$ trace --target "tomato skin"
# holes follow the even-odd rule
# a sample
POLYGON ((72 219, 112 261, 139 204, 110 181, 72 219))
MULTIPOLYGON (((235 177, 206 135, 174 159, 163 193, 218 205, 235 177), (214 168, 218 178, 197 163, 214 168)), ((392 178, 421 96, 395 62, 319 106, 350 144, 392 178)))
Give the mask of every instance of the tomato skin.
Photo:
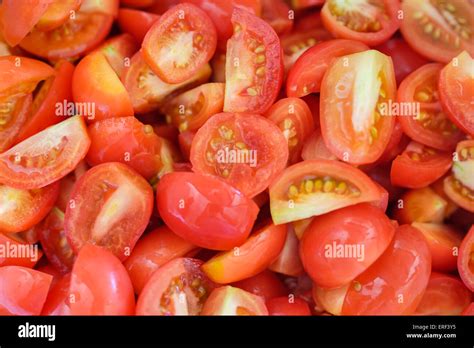
POLYGON ((278 297, 266 301, 266 306, 270 316, 310 316, 311 314, 309 307, 306 301, 299 298, 295 298, 291 300, 289 297, 278 297))
POLYGON ((275 272, 286 275, 291 276, 298 276, 302 274, 304 270, 299 254, 299 242, 298 238, 295 233, 295 229, 292 222, 291 224, 287 224, 287 234, 285 244, 277 259, 269 266, 269 269, 275 272))
POLYGON ((316 129, 312 134, 308 136, 303 146, 301 155, 303 160, 314 160, 319 159, 334 160, 338 160, 336 156, 327 148, 322 137, 320 129, 316 129))
POLYGON ((139 50, 139 46, 134 38, 129 34, 125 33, 125 34, 118 35, 107 40, 94 51, 99 51, 103 54, 110 65, 115 72, 120 77, 125 69, 125 65, 129 62, 131 57, 139 50))
POLYGON ((118 14, 118 22, 119 26, 122 31, 131 34, 135 38, 138 43, 142 43, 148 31, 159 18, 161 16, 148 12, 125 8, 120 8, 118 14))
MULTIPOLYGON (((38 251, 37 258, 31 257, 24 255, 17 256, 13 257, 7 255, 0 257, 0 267, 9 266, 21 266, 27 268, 33 268, 38 261, 42 257, 43 253, 39 249, 38 251)), ((2 250, 7 250, 15 248, 18 250, 26 245, 31 243, 26 243, 18 239, 19 240, 12 238, 0 232, 0 244, 2 250)), ((35 246, 31 245, 29 246, 32 248, 35 246)))
POLYGON ((52 276, 29 268, 18 266, 5 266, 0 268, 0 315, 39 315, 47 296, 50 285, 52 280, 52 276))
POLYGON ((135 307, 135 301, 132 284, 126 270, 119 260, 110 252, 97 246, 87 244, 81 250, 78 255, 71 274, 70 290, 70 295, 75 297, 75 301, 69 303, 71 315, 130 315, 134 313, 135 307))
POLYGON ((303 9, 309 7, 323 5, 325 1, 326 0, 291 0, 291 4, 292 8, 297 9, 303 9))
POLYGON ((247 238, 259 211, 258 207, 251 199, 244 196, 238 191, 218 178, 192 173, 179 172, 166 174, 160 181, 157 188, 157 204, 160 215, 171 230, 184 239, 198 246, 214 250, 229 250, 234 247, 241 245, 247 238), (209 187, 214 188, 209 191, 209 187))
POLYGON ((282 35, 290 32, 293 26, 293 20, 289 18, 289 13, 290 9, 288 5, 282 0, 261 0, 262 6, 262 18, 269 23, 278 35, 282 35))
POLYGON ((71 274, 69 273, 58 280, 52 283, 51 287, 41 312, 41 315, 45 316, 60 315, 71 315, 71 311, 69 306, 70 294, 69 294, 71 278, 71 274))
MULTIPOLYGON (((185 160, 188 161, 190 160, 190 155, 192 144, 195 134, 194 132, 188 131, 184 131, 179 134, 178 138, 179 146, 180 150, 183 155, 185 160)), ((192 166, 190 163, 190 167, 192 168, 192 166)))
POLYGON ((471 304, 465 308, 463 312, 462 311, 461 315, 466 316, 474 316, 474 302, 471 302, 471 304))
POLYGON ((152 6, 158 1, 154 0, 120 0, 120 5, 123 6, 140 8, 144 8, 152 6))
POLYGON ((41 17, 37 23, 36 22, 35 28, 41 31, 49 31, 54 29, 60 26, 69 20, 71 15, 72 11, 76 11, 80 6, 83 0, 64 0, 59 2, 53 2, 48 6, 47 10, 41 17))
POLYGON ((252 277, 247 278, 232 284, 232 286, 242 289, 255 295, 262 297, 266 300, 287 295, 288 291, 284 285, 276 275, 270 271, 266 270, 252 277))
POLYGON ((262 298, 245 291, 241 289, 230 286, 224 286, 214 290, 206 301, 206 302, 200 315, 248 315, 252 316, 257 315, 268 315, 268 311, 262 298))
POLYGON ((474 292, 474 269, 472 259, 472 255, 474 247, 474 226, 471 226, 468 233, 464 238, 459 249, 459 255, 457 261, 457 265, 460 276, 466 286, 470 291, 474 292))

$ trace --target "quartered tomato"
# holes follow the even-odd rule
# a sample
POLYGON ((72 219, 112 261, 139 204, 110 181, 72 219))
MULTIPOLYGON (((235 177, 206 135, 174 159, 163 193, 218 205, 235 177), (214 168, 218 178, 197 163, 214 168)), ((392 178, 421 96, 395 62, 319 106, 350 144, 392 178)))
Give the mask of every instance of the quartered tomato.
POLYGON ((120 8, 118 14, 118 23, 120 28, 123 32, 131 34, 135 38, 137 42, 141 44, 146 35, 148 31, 159 18, 160 16, 152 13, 143 11, 125 8, 120 8))
POLYGON ((319 160, 304 161, 287 168, 270 184, 270 205, 272 218, 275 224, 279 224, 304 219, 312 216, 324 214, 337 209, 363 202, 371 202, 378 201, 382 198, 380 188, 368 176, 356 168, 341 162, 318 159, 319 160))
POLYGON ((401 24, 401 32, 404 38, 411 46, 414 50, 432 60, 446 63, 459 54, 461 51, 466 50, 473 55, 474 49, 473 37, 472 29, 474 25, 474 21, 471 14, 474 10, 474 5, 471 1, 459 0, 438 1, 420 0, 411 0, 402 2, 402 10, 404 14, 404 18, 401 24))
POLYGON ((285 296, 288 294, 288 290, 279 278, 271 271, 266 270, 252 277, 244 279, 238 282, 232 284, 232 286, 236 287, 268 300, 276 297, 285 296))
POLYGON ((235 9, 232 16, 232 23, 234 27, 234 33, 227 43, 226 72, 226 85, 224 111, 229 112, 248 112, 261 114, 267 111, 274 102, 281 87, 283 75, 282 58, 282 52, 279 38, 271 26, 263 20, 245 10, 235 9))
POLYGON ((32 94, 28 94, 25 96, 16 96, 8 98, 4 101, 0 101, 0 152, 3 152, 7 150, 15 143, 23 129, 32 110, 33 101, 32 94))
POLYGON ((299 242, 298 238, 295 233, 295 229, 292 223, 290 223, 286 225, 287 227, 287 233, 285 243, 279 255, 275 260, 269 267, 269 269, 275 272, 289 276, 295 277, 300 275, 304 272, 303 267, 299 254, 299 242))
POLYGON ((400 4, 398 0, 367 0, 343 2, 336 0, 327 0, 324 5, 321 11, 321 16, 324 26, 336 37, 360 41, 370 46, 375 46, 385 41, 396 32, 400 25, 399 10, 400 12, 400 4))
POLYGON ((202 261, 190 258, 175 258, 163 266, 153 273, 140 294, 137 304, 136 315, 199 315, 207 298, 215 286, 200 269, 202 261))
POLYGON ((290 17, 290 9, 288 5, 282 0, 261 0, 262 6, 262 19, 269 23, 278 35, 282 35, 290 32, 293 26, 293 21, 290 17))
POLYGON ((196 173, 217 175, 249 197, 253 197, 262 192, 285 167, 288 160, 288 147, 286 139, 278 127, 270 121, 261 116, 252 114, 222 113, 213 116, 198 130, 194 138, 191 150, 191 162, 196 173))
POLYGON ((327 147, 322 137, 320 129, 316 129, 312 134, 308 136, 308 137, 304 143, 302 150, 301 156, 303 160, 327 159, 328 160, 337 160, 337 158, 327 147))
POLYGON ((0 182, 9 186, 22 189, 37 189, 48 185, 60 179, 72 171, 85 156, 90 144, 90 140, 88 136, 84 121, 80 116, 76 116, 46 129, 16 145, 0 155, 0 182))
POLYGON ((106 41, 100 46, 95 50, 101 52, 105 57, 109 64, 119 77, 122 75, 125 68, 129 63, 131 58, 139 49, 139 47, 135 39, 129 34, 122 34, 117 36, 113 37, 106 41))
POLYGON ((280 297, 278 298, 274 298, 266 301, 266 306, 270 315, 275 316, 310 316, 311 314, 310 309, 307 302, 299 298, 280 297))
POLYGON ((230 286, 223 286, 212 291, 203 308, 201 315, 230 315, 249 316, 268 315, 268 311, 265 304, 264 300, 260 297, 241 289, 230 286))
POLYGON ((101 246, 110 251, 122 261, 128 257, 139 238, 146 228, 152 212, 153 204, 153 192, 151 186, 140 175, 125 164, 114 162, 102 164, 94 167, 84 174, 75 184, 71 194, 70 203, 66 209, 64 226, 68 240, 75 252, 79 252, 83 246, 89 243, 101 246))
POLYGON ((470 290, 474 292, 474 264, 473 260, 474 248, 474 227, 471 227, 469 231, 462 241, 459 251, 458 264, 457 263, 459 273, 464 283, 470 290))
POLYGON ((66 22, 72 17, 76 10, 81 6, 82 0, 63 0, 59 1, 51 1, 47 9, 40 18, 38 22, 36 23, 35 28, 41 31, 49 31, 54 29, 60 26, 66 22))
POLYGON ((324 76, 321 87, 321 104, 320 108, 321 128, 323 138, 328 148, 340 159, 353 164, 362 164, 375 162, 383 153, 389 143, 394 127, 396 113, 390 108, 396 97, 396 85, 392 61, 390 57, 386 56, 375 50, 371 50, 363 52, 356 53, 338 58, 330 65, 324 76))
POLYGON ((44 253, 37 249, 37 254, 34 250, 35 246, 23 241, 19 238, 16 238, 16 235, 12 235, 8 236, 4 233, 0 233, 0 249, 6 251, 15 249, 20 252, 19 254, 9 255, 4 252, 2 256, 0 256, 0 267, 9 266, 20 266, 28 268, 33 268, 44 253), (22 253, 22 250, 26 250, 29 249, 33 252, 30 254, 26 253, 22 253))

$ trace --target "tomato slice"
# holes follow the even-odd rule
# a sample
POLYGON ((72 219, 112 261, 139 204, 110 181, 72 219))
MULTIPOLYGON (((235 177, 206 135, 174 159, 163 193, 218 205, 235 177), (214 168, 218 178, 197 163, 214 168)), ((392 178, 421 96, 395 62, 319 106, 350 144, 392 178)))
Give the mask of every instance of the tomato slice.
POLYGON ((204 303, 215 286, 200 269, 203 262, 199 260, 190 258, 176 258, 170 261, 153 273, 140 294, 137 304, 136 315, 200 315, 204 303))
POLYGON ((226 69, 226 87, 224 111, 229 112, 249 112, 261 114, 267 111, 276 99, 282 83, 283 74, 282 59, 282 52, 279 38, 271 26, 263 20, 244 10, 234 9, 232 20, 234 28, 234 34, 229 40, 227 46, 226 69))
POLYGON ((173 259, 182 257, 190 253, 191 251, 196 250, 196 246, 186 241, 175 234, 166 226, 162 226, 150 232, 138 241, 130 256, 124 263, 127 270, 132 281, 136 294, 140 294, 142 290, 154 272, 173 259))
POLYGON ((85 156, 90 145, 90 140, 88 136, 84 121, 80 116, 76 116, 44 130, 16 145, 0 155, 0 182, 6 185, 21 189, 37 189, 48 185, 60 179, 72 171, 85 156))
POLYGON ((370 46, 375 46, 385 41, 393 35, 398 29, 400 25, 399 15, 400 7, 400 2, 397 0, 366 0, 347 2, 341 2, 337 0, 327 0, 324 5, 321 11, 321 18, 325 27, 336 37, 360 41, 370 46))
POLYGON ((333 289, 327 289, 319 287, 314 283, 312 290, 312 296, 316 304, 320 307, 325 311, 332 314, 337 316, 341 315, 345 297, 348 290, 349 284, 342 287, 333 289))
POLYGON ((469 290, 474 291, 474 264, 473 260, 474 250, 474 227, 471 226, 470 230, 464 238, 462 242, 459 250, 459 254, 457 262, 458 270, 461 278, 466 286, 469 290))
POLYGON ((229 251, 223 252, 218 254, 202 265, 202 269, 211 280, 220 284, 226 284, 234 282, 254 276, 266 269, 279 255, 285 243, 287 230, 285 225, 276 226, 271 223, 261 229, 251 236, 244 244, 229 251))
POLYGON ((253 197, 265 190, 272 181, 285 167, 288 160, 288 147, 286 139, 280 129, 270 121, 261 116, 250 114, 222 113, 213 116, 197 131, 191 149, 191 162, 196 173, 216 175, 221 178, 249 197, 253 197))
POLYGON ((472 41, 472 28, 474 25, 474 20, 470 14, 474 11, 474 6, 470 1, 454 0, 450 0, 442 2, 434 2, 427 0, 414 0, 412 1, 404 1, 402 5, 402 10, 404 14, 404 19, 401 24, 400 30, 404 38, 414 50, 432 60, 446 63, 459 54, 461 51, 466 50, 473 54, 474 50, 474 44, 472 41))
POLYGON ((303 160, 313 160, 320 159, 333 160, 337 160, 337 158, 326 146, 322 137, 320 129, 316 129, 306 140, 303 146, 301 156, 303 160))
POLYGON ((215 52, 217 43, 217 34, 213 23, 206 13, 196 6, 188 3, 184 3, 176 6, 165 12, 149 30, 143 41, 143 58, 156 75, 165 82, 171 84, 183 83, 191 78, 210 61, 215 52))
POLYGON ((122 163, 113 162, 102 164, 94 167, 84 174, 76 183, 71 194, 71 199, 74 204, 69 204, 66 210, 64 228, 68 239, 75 252, 79 252, 86 243, 90 243, 101 246, 110 251, 122 261, 129 256, 137 241, 144 231, 150 218, 153 207, 153 192, 151 187, 142 177, 129 167, 122 163))
POLYGON ((0 267, 9 266, 20 266, 28 268, 33 268, 36 264, 41 258, 43 254, 40 249, 39 251, 37 248, 35 252, 34 246, 19 239, 14 236, 11 236, 12 238, 0 232, 0 249, 3 250, 2 254, 3 254, 0 258, 0 267), (30 247, 32 252, 31 254, 26 253, 22 254, 9 254, 5 251, 10 250, 15 250, 21 252, 22 250, 26 250, 30 247))
POLYGON ((213 290, 206 302, 201 313, 203 315, 228 315, 251 316, 268 315, 268 311, 262 298, 241 289, 230 286, 224 286, 213 290))
POLYGON ((474 121, 472 115, 474 115, 474 105, 472 102, 472 94, 470 91, 474 91, 474 59, 465 51, 463 51, 441 70, 438 87, 440 102, 449 119, 461 129, 474 137, 474 121))
POLYGON ((282 0, 262 0, 262 17, 275 31, 278 35, 282 35, 290 32, 293 26, 293 20, 289 17, 290 10, 289 6, 282 0))
POLYGON ((301 157, 301 151, 305 140, 315 128, 312 113, 305 101, 298 98, 283 98, 276 102, 267 112, 265 116, 279 127, 286 139, 288 144, 289 154, 289 163, 296 163, 301 157))
POLYGON ((353 281, 350 285, 344 300, 342 315, 398 315, 414 313, 422 298, 429 281, 431 270, 431 258, 428 245, 422 234, 416 229, 408 225, 402 225, 397 230, 391 244, 383 254, 377 259, 375 263, 353 281))
POLYGON ((347 164, 341 162, 318 159, 319 160, 304 161, 289 167, 274 180, 270 186, 270 206, 272 218, 275 224, 280 224, 303 219, 313 216, 324 214, 337 209, 363 202, 372 202, 380 200, 382 191, 368 176, 358 169, 347 164))
POLYGON ((444 180, 444 190, 447 196, 458 205, 470 212, 474 212, 474 183, 473 179, 474 165, 474 140, 468 140, 458 143, 456 150, 456 157, 453 163, 452 170, 452 174, 444 180))
POLYGON ((87 244, 81 250, 78 255, 71 274, 69 294, 70 315, 133 315, 135 308, 135 301, 132 284, 126 270, 119 260, 112 254, 106 250, 97 246, 87 244))
POLYGON ((175 125, 181 132, 186 131, 196 131, 212 116, 223 111, 225 87, 225 83, 206 83, 177 96, 166 103, 163 109, 164 114, 171 119, 171 123, 175 125))
POLYGON ((465 308, 472 302, 472 294, 457 277, 450 275, 434 272, 432 272, 428 285, 421 301, 416 310, 415 314, 418 315, 428 316, 435 315, 460 315, 465 308))
POLYGON ((298 59, 292 67, 289 72, 286 85, 286 92, 289 97, 302 97, 312 93, 319 93, 323 77, 329 65, 334 58, 368 50, 368 46, 358 41, 337 39, 319 43, 305 51, 298 59))
POLYGON ((126 33, 111 38, 103 43, 100 47, 97 48, 96 51, 100 51, 105 57, 112 68, 119 77, 122 75, 126 65, 130 62, 131 57, 140 49, 136 41, 132 35, 126 33))
POLYGON ((82 0, 64 0, 60 1, 51 1, 47 9, 40 18, 38 22, 36 23, 35 28, 42 31, 49 31, 54 29, 62 25, 70 19, 72 13, 73 13, 81 7, 82 0))
POLYGON ((70 284, 71 278, 71 274, 67 274, 55 282, 53 281, 49 292, 40 315, 49 316, 70 315, 71 311, 69 305, 70 298, 69 295, 70 284))
POLYGON ((239 288, 253 294, 261 297, 267 300, 277 297, 284 296, 288 295, 288 290, 279 278, 271 271, 266 270, 252 277, 244 279, 238 282, 232 284, 232 286, 239 288))
POLYGON ((437 63, 431 63, 423 66, 416 70, 405 78, 399 87, 397 95, 397 102, 401 105, 417 105, 416 111, 411 108, 406 108, 404 114, 397 117, 403 128, 404 133, 414 140, 425 145, 441 150, 452 150, 463 135, 459 130, 446 116, 440 105, 438 97, 438 81, 442 65, 437 63))
POLYGON ((270 316, 310 316, 311 312, 307 302, 299 298, 290 299, 289 297, 281 297, 275 298, 266 301, 266 306, 270 316))
POLYGON ((295 229, 292 223, 286 225, 287 227, 287 233, 285 243, 282 250, 277 258, 269 267, 269 269, 275 272, 289 276, 297 277, 303 273, 303 266, 299 254, 299 241, 295 233, 295 229))
POLYGON ((411 188, 422 188, 433 183, 444 175, 450 168, 452 164, 452 155, 447 152, 442 152, 412 141, 401 155, 396 157, 392 164, 390 177, 393 185, 411 188))
POLYGON ((118 14, 118 23, 121 30, 123 32, 131 34, 137 42, 141 44, 146 35, 148 31, 159 18, 160 16, 152 13, 143 11, 125 8, 120 8, 118 14))
POLYGON ((28 94, 25 96, 17 96, 9 98, 5 101, 0 103, 0 152, 3 152, 9 149, 15 142, 15 141, 24 128, 32 108, 33 102, 32 94, 28 94))

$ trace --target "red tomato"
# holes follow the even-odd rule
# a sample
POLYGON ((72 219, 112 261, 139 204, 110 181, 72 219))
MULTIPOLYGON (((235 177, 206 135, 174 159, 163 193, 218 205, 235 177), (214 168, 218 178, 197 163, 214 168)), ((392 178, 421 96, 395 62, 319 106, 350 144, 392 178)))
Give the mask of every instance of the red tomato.
POLYGON ((268 315, 268 311, 262 298, 241 289, 230 286, 224 286, 213 290, 213 291, 205 303, 201 315, 228 315, 251 316, 268 315))
POLYGON ((401 106, 406 105, 416 105, 416 108, 411 107, 403 108, 400 114, 397 118, 403 128, 404 133, 414 140, 425 145, 441 150, 452 150, 463 135, 451 121, 446 116, 442 109, 438 99, 438 79, 443 65, 435 63, 430 63, 419 68, 405 78, 399 87, 397 95, 397 101, 401 106))
POLYGON ((313 160, 320 159, 333 160, 337 160, 337 158, 326 146, 322 137, 320 129, 316 129, 306 140, 303 146, 301 156, 303 160, 313 160))
MULTIPOLYGON (((147 9, 148 12, 151 12, 157 14, 162 14, 171 8, 178 4, 179 4, 180 0, 158 0, 160 1, 155 1, 155 2, 152 6, 147 9)), ((125 0, 127 1, 131 1, 135 2, 135 0, 125 0)), ((138 0, 141 1, 148 1, 146 0, 138 0)))
POLYGON ((18 266, 5 266, 0 268, 0 315, 39 315, 47 296, 50 285, 52 281, 52 276, 29 268, 18 266))
MULTIPOLYGON (((120 4, 124 6, 135 7, 140 8, 144 8, 149 7, 154 5, 157 0, 120 0, 120 4)), ((157 2, 162 2, 161 0, 157 2)))
POLYGON ((226 72, 226 85, 224 111, 229 112, 248 112, 260 114, 265 113, 275 101, 281 86, 283 77, 282 52, 279 38, 271 26, 263 20, 244 10, 234 9, 232 17, 232 23, 234 27, 234 33, 227 43, 226 72))
POLYGON ((285 34, 291 31, 293 25, 293 21, 290 17, 290 9, 288 5, 282 0, 261 0, 262 4, 262 17, 275 31, 279 35, 285 34))
POLYGON ((41 17, 37 23, 36 22, 35 28, 42 31, 49 31, 54 29, 60 26, 69 20, 72 14, 81 6, 82 0, 62 0, 60 1, 51 1, 45 13, 41 17))
POLYGON ((3 152, 9 149, 15 142, 19 135, 22 131, 32 111, 33 99, 32 94, 28 94, 25 96, 16 96, 8 98, 6 101, 0 103, 0 152, 3 152))
POLYGON ((378 260, 351 283, 344 300, 342 314, 347 315, 398 315, 414 313, 420 302, 428 283, 431 270, 431 258, 429 248, 425 239, 419 231, 408 225, 402 225, 397 230, 391 244, 378 260))
POLYGON ((423 188, 433 183, 444 175, 450 168, 452 164, 452 154, 448 152, 442 152, 412 141, 409 144, 403 153, 395 158, 392 164, 390 177, 393 185, 411 188, 423 188))
POLYGON ((377 185, 361 171, 347 164, 341 162, 318 159, 319 160, 304 161, 287 168, 271 184, 269 189, 271 214, 275 224, 279 224, 304 219, 312 216, 324 214, 337 209, 363 202, 375 202, 381 200, 382 192, 377 185))
POLYGON ((333 289, 327 289, 319 287, 315 284, 313 284, 312 291, 312 297, 315 302, 322 310, 337 316, 341 315, 342 309, 344 302, 345 297, 348 290, 349 284, 342 287, 333 289))
POLYGON ((458 270, 461 277, 464 283, 470 290, 474 292, 474 264, 473 260, 474 246, 474 228, 472 225, 470 229, 464 238, 462 242, 459 250, 459 254, 457 262, 458 270))
POLYGON ((400 2, 397 0, 387 0, 363 1, 352 3, 344 2, 340 2, 336 0, 327 0, 324 5, 321 11, 321 18, 325 27, 329 31, 336 37, 360 41, 370 46, 375 46, 380 44, 392 36, 398 29, 400 25, 399 15, 400 7, 400 2))
POLYGON ((131 34, 135 38, 137 42, 141 44, 146 35, 148 31, 159 18, 161 16, 148 12, 124 8, 120 8, 118 14, 118 23, 120 28, 123 32, 131 34))
POLYGON ((472 53, 474 52, 474 44, 472 41, 472 28, 474 25, 474 20, 470 15, 474 9, 474 5, 468 1, 451 0, 444 2, 433 2, 426 0, 403 1, 402 9, 404 16, 400 29, 405 39, 415 51, 433 60, 446 63, 462 51, 466 50, 472 53))
POLYGON ((270 315, 275 316, 310 316, 311 312, 307 302, 299 298, 277 297, 266 301, 266 306, 270 315))
POLYGON ((125 69, 125 66, 129 64, 131 57, 140 49, 135 39, 129 34, 125 33, 111 38, 98 47, 95 51, 99 51, 103 54, 110 65, 117 75, 120 77, 125 69))
POLYGON ((198 173, 216 175, 239 190, 248 197, 253 197, 265 190, 272 181, 285 167, 288 160, 288 147, 286 139, 280 129, 270 121, 261 116, 252 114, 222 113, 210 118, 197 132, 193 140, 190 159, 193 166, 193 170, 198 173))
POLYGON ((272 272, 266 270, 252 277, 248 278, 242 280, 232 284, 232 286, 239 288, 253 294, 261 297, 267 300, 277 297, 284 296, 288 295, 288 291, 284 285, 276 275, 272 272))
MULTIPOLYGON (((178 137, 179 145, 181 152, 183 154, 185 161, 189 161, 192 143, 195 135, 195 133, 190 131, 185 131, 180 133, 178 137)), ((192 168, 192 166, 190 163, 190 168, 192 168)))
POLYGON ((324 76, 321 87, 321 104, 320 108, 321 116, 321 131, 327 147, 340 159, 353 164, 362 164, 375 162, 383 153, 389 143, 394 128, 395 118, 390 106, 395 99, 396 85, 391 58, 374 50, 370 50, 338 58, 331 64, 324 76))
POLYGON ((226 54, 217 52, 216 53, 214 57, 211 62, 212 69, 213 73, 212 75, 212 79, 214 82, 225 83, 225 79, 226 59, 226 54))
POLYGON ((441 104, 449 119, 466 133, 474 136, 474 121, 472 115, 474 115, 474 105, 472 102, 472 94, 470 91, 474 91, 474 78, 472 72, 474 69, 474 59, 465 51, 455 58, 441 70, 438 87, 439 95, 441 104))
POLYGON ((61 278, 51 285, 50 290, 47 297, 40 315, 48 316, 59 315, 70 315, 71 311, 69 305, 69 301, 71 300, 69 290, 70 290, 71 274, 67 274, 61 278))
POLYGON ((428 285, 420 303, 415 312, 416 315, 460 315, 465 308, 472 302, 472 294, 457 277, 450 275, 434 272, 432 272, 428 285))
POLYGON ((0 249, 3 250, 2 255, 0 258, 0 267, 9 266, 20 266, 28 268, 33 268, 43 254, 39 249, 34 249, 36 246, 24 242, 19 239, 20 238, 16 239, 15 236, 11 236, 12 238, 0 232, 0 249), (26 252, 23 254, 9 254, 8 251, 13 250, 17 251, 28 250, 29 248, 32 253, 30 255, 26 252))
POLYGON ((190 258, 176 258, 167 263, 152 274, 139 296, 136 311, 136 315, 200 315, 204 303, 215 286, 200 269, 202 261, 190 258))
POLYGON ((85 156, 90 145, 90 140, 88 136, 84 121, 80 116, 76 116, 48 128, 16 145, 0 155, 0 182, 9 186, 22 189, 34 189, 44 187, 60 179, 72 171, 85 156))
POLYGON ((269 266, 269 269, 275 272, 294 277, 301 275, 303 272, 303 266, 299 254, 299 241, 295 233, 295 229, 292 223, 286 225, 287 227, 287 232, 285 244, 277 259, 269 266))
POLYGON ((465 315, 470 316, 474 316, 474 302, 470 302, 472 303, 467 307, 465 308, 461 314, 462 315, 467 316, 465 315))
POLYGON ((89 243, 101 246, 110 251, 122 261, 129 256, 139 238, 146 228, 153 209, 153 192, 151 186, 142 177, 129 167, 121 163, 113 162, 99 165, 92 168, 75 183, 71 196, 71 202, 66 209, 64 227, 68 240, 75 252, 79 252, 83 246, 89 243))
POLYGON ((292 8, 297 9, 303 9, 308 7, 317 6, 324 4, 325 0, 291 0, 291 4, 292 8))
POLYGON ((126 270, 119 260, 108 251, 94 245, 88 244, 81 249, 78 255, 71 274, 69 294, 69 299, 70 315, 130 315, 134 313, 135 307, 135 301, 132 284, 126 270))
POLYGON ((143 55, 144 59, 154 73, 163 81, 170 84, 182 83, 191 78, 209 62, 215 52, 217 43, 217 34, 211 19, 198 7, 188 3, 177 5, 164 13, 150 29, 143 40, 143 55))
POLYGON ((139 240, 130 256, 124 263, 131 279, 136 293, 140 294, 143 288, 154 272, 168 262, 176 258, 182 257, 196 249, 196 246, 184 240, 175 234, 166 226, 162 226, 150 232, 139 240))
POLYGON ((252 200, 218 178, 193 173, 178 172, 165 175, 159 182, 157 189, 157 204, 160 215, 166 224, 171 230, 184 239, 198 246, 215 250, 228 250, 244 243, 248 236, 259 211, 258 207, 252 200))
POLYGON ((276 226, 271 223, 248 238, 246 242, 230 251, 223 252, 218 254, 202 265, 202 269, 211 280, 220 284, 227 284, 254 276, 266 269, 279 255, 285 243, 287 230, 285 225, 276 226))
POLYGON ((330 64, 334 58, 368 50, 368 46, 358 41, 336 39, 319 43, 305 51, 298 59, 292 67, 289 72, 286 85, 286 92, 289 97, 301 97, 313 93, 320 93, 322 79, 330 64))

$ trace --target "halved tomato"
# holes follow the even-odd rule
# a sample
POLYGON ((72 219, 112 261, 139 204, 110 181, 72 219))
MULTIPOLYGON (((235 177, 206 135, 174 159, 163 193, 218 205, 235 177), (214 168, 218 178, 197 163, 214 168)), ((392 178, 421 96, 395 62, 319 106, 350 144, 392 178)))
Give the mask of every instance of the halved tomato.
POLYGON ((232 284, 232 286, 236 287, 251 293, 258 296, 262 297, 266 300, 277 297, 284 296, 288 295, 288 290, 280 279, 271 271, 266 270, 252 277, 244 279, 238 282, 232 284))
POLYGON ((262 116, 251 114, 222 113, 213 116, 198 130, 194 138, 191 150, 191 162, 196 173, 216 175, 239 190, 248 197, 253 197, 265 190, 272 181, 285 167, 288 160, 288 147, 287 142, 283 134, 277 126, 262 116))
POLYGON ((199 260, 190 258, 176 258, 164 265, 152 274, 139 296, 137 303, 136 314, 139 315, 199 315, 207 298, 215 286, 200 269, 203 262, 199 260))
POLYGON ((125 69, 125 67, 129 65, 131 57, 139 50, 139 46, 133 36, 129 34, 125 33, 120 35, 110 38, 101 45, 94 51, 99 51, 103 54, 110 65, 117 75, 120 77, 125 69))
POLYGON ((459 273, 464 283, 470 290, 474 292, 474 254, 474 226, 471 226, 470 230, 463 239, 459 250, 459 254, 457 263, 459 273))
POLYGON ((49 316, 70 315, 71 311, 69 305, 69 301, 71 300, 69 291, 70 287, 71 274, 66 275, 56 280, 54 279, 43 307, 40 315, 49 316))
POLYGON ((320 159, 333 160, 337 160, 337 158, 326 146, 323 139, 321 134, 321 130, 318 128, 310 135, 308 137, 304 143, 302 150, 301 156, 303 160, 313 160, 320 159))
POLYGON ((268 315, 268 311, 265 304, 264 300, 260 297, 241 289, 230 286, 224 286, 214 290, 206 301, 203 308, 201 315, 228 315, 251 316, 268 315))
POLYGON ((160 16, 153 13, 137 10, 125 8, 120 8, 118 14, 118 23, 121 30, 123 32, 131 34, 136 40, 140 44, 141 44, 146 35, 148 31, 153 25, 160 17, 160 16))
POLYGON ((321 87, 321 95, 320 118, 322 135, 327 147, 340 159, 353 164, 363 164, 375 162, 383 153, 389 143, 394 127, 396 113, 391 109, 396 96, 396 85, 393 66, 391 58, 375 50, 366 51, 336 58, 330 66, 324 76, 321 87))
POLYGON ((60 26, 66 22, 72 17, 76 10, 81 6, 82 0, 63 0, 59 1, 51 1, 47 9, 40 18, 38 22, 36 23, 35 28, 42 31, 49 31, 54 29, 60 26))
POLYGON ((310 316, 311 312, 309 306, 307 302, 299 298, 282 297, 278 297, 266 301, 266 306, 270 316, 310 316))
POLYGON ((2 254, 0 257, 0 267, 9 266, 20 266, 28 268, 33 268, 36 264, 43 254, 41 250, 37 249, 37 246, 31 244, 23 241, 13 235, 7 236, 6 234, 0 233, 0 249, 3 250, 2 254), (8 253, 9 250, 15 250, 17 253, 8 253), (31 253, 28 253, 28 249, 30 249, 31 253))
POLYGON ((282 35, 290 32, 293 26, 293 21, 290 17, 290 9, 288 5, 282 0, 261 0, 262 6, 262 17, 275 31, 278 35, 282 35))
POLYGON ((102 164, 94 167, 88 171, 75 183, 71 196, 71 202, 66 209, 64 227, 68 240, 75 252, 79 252, 83 246, 89 243, 101 246, 110 251, 122 261, 129 256, 139 238, 146 228, 153 209, 153 190, 146 180, 125 164, 114 162, 102 164))
POLYGON ((0 153, 9 149, 15 142, 18 137, 19 133, 21 133, 26 122, 32 111, 33 99, 32 94, 28 94, 25 96, 16 96, 8 98, 4 101, 0 101, 0 153))
POLYGON ((80 116, 76 116, 48 128, 16 145, 0 155, 0 182, 6 185, 21 189, 37 189, 48 185, 60 179, 72 171, 85 156, 90 146, 90 141, 84 121, 80 116))
POLYGON ((235 8, 232 17, 232 23, 234 27, 234 33, 227 43, 226 72, 226 85, 224 111, 229 112, 248 112, 260 114, 265 113, 275 101, 281 86, 283 77, 282 52, 279 38, 271 26, 263 20, 247 11, 235 8))
POLYGON ((400 25, 400 20, 399 16, 400 8, 400 2, 397 0, 366 0, 345 2, 341 2, 337 0, 327 0, 324 5, 321 11, 321 18, 326 29, 336 37, 360 41, 370 46, 375 46, 385 41, 393 35, 398 29, 400 25))
POLYGON ((275 260, 268 268, 272 271, 289 276, 295 277, 301 275, 304 271, 302 263, 299 254, 299 241, 295 233, 295 229, 292 222, 286 225, 287 229, 286 241, 279 255, 275 260))
POLYGON ((363 202, 375 202, 380 201, 382 192, 377 185, 368 176, 358 169, 350 165, 341 162, 318 159, 319 160, 303 161, 288 168, 275 179, 270 186, 270 207, 273 220, 275 224, 279 224, 304 219, 312 216, 324 214, 337 209, 363 202))

